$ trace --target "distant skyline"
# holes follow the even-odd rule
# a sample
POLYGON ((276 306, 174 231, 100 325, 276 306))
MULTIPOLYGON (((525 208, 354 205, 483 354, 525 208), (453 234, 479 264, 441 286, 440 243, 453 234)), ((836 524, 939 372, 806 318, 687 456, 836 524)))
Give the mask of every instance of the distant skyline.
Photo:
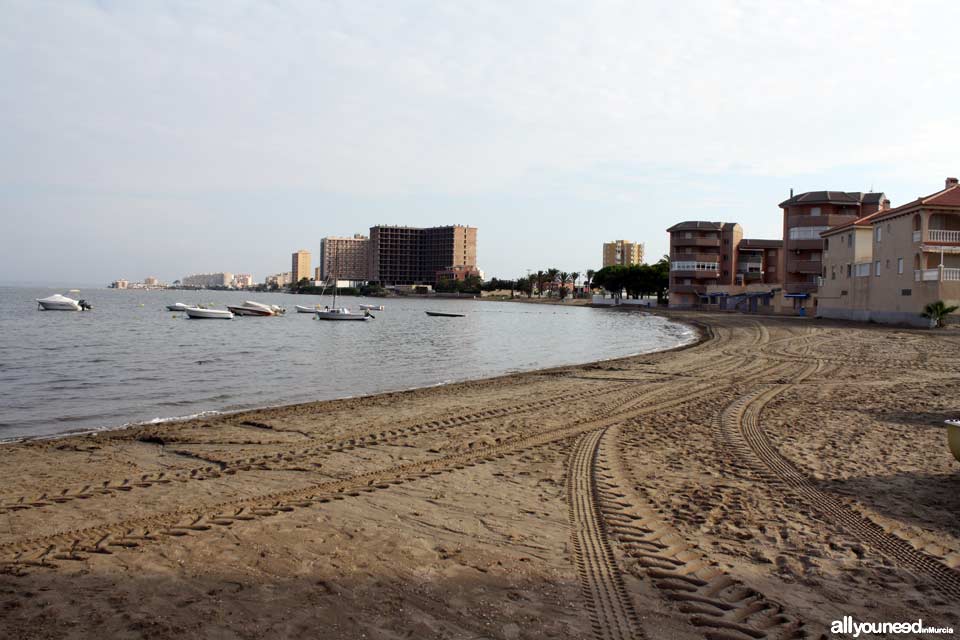
POLYGON ((317 257, 322 237, 360 234, 381 223, 420 226, 464 224, 478 227, 478 265, 488 277, 510 278, 552 266, 572 272, 601 268, 603 242, 619 239, 642 242, 648 263, 668 252, 667 226, 686 219, 741 222, 748 237, 779 238, 781 201, 793 190, 885 191, 894 206, 941 188, 945 177, 960 174, 956 105, 960 103, 955 28, 960 19, 957 3, 809 2, 456 2, 350 3, 284 0, 238 3, 0 0, 0 63, 5 95, 0 104, 0 283, 105 284, 117 278, 176 280, 190 273, 229 271, 263 276, 289 270, 291 252, 304 247, 317 257))

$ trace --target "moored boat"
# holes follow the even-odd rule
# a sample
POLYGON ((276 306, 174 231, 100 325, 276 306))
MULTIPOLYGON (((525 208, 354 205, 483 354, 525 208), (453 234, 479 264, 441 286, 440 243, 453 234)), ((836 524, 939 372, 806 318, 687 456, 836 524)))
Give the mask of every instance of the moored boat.
POLYGON ((93 308, 84 300, 76 300, 65 296, 61 294, 55 294, 45 298, 36 299, 40 310, 54 310, 77 311, 87 310, 93 308))
POLYGON ((353 312, 346 308, 341 307, 337 308, 327 308, 315 311, 317 320, 342 321, 365 321, 373 318, 366 309, 362 314, 353 312))
POLYGON ((194 319, 233 319, 234 315, 231 311, 227 310, 211 309, 196 307, 186 307, 184 310, 188 317, 194 319))
POLYGON ((295 305, 297 313, 307 313, 312 314, 316 312, 320 309, 319 305, 314 306, 310 307, 299 305, 295 305))
POLYGON ((244 316, 269 316, 282 315, 285 313, 285 309, 276 305, 269 305, 246 300, 242 305, 228 306, 227 309, 237 315, 244 316))
POLYGON ((960 419, 954 420, 947 420, 946 423, 948 426, 948 444, 951 451, 955 458, 960 462, 960 419))
POLYGON ((369 310, 384 311, 384 306, 382 305, 360 304, 357 306, 362 310, 369 310))
POLYGON ((453 313, 441 312, 429 311, 425 311, 426 315, 433 317, 465 317, 467 314, 453 313))
POLYGON ((178 302, 173 304, 165 306, 168 311, 181 312, 185 311, 189 305, 182 303, 178 302))

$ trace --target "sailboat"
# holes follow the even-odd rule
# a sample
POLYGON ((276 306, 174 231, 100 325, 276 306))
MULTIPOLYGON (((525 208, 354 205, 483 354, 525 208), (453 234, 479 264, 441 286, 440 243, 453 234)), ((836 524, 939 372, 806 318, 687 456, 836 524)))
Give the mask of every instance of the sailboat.
POLYGON ((337 294, 336 277, 334 277, 333 298, 333 306, 316 310, 316 317, 318 320, 339 321, 366 321, 374 318, 366 309, 362 314, 353 312, 345 307, 338 307, 336 302, 337 294))

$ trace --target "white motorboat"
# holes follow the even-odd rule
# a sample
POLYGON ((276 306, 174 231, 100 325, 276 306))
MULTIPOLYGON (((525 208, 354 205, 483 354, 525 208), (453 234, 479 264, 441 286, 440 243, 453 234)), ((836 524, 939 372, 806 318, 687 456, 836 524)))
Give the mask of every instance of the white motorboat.
POLYGON ((182 303, 178 302, 171 305, 167 305, 166 308, 168 311, 181 312, 185 311, 189 305, 182 303))
POLYGON ((282 315, 285 313, 285 309, 276 305, 269 305, 246 300, 242 305, 232 306, 228 305, 227 309, 237 315, 244 316, 269 316, 282 315))
POLYGON ((340 321, 366 321, 372 318, 368 311, 364 310, 363 314, 353 312, 346 308, 338 307, 333 308, 327 308, 315 311, 317 320, 340 321))
POLYGON ((383 305, 359 304, 358 306, 361 310, 380 311, 385 310, 383 305))
POLYGON ((320 310, 319 304, 313 307, 309 307, 300 305, 295 305, 297 313, 307 313, 312 314, 320 310))
POLYGON ((77 311, 87 310, 93 308, 84 300, 76 300, 65 296, 61 294, 55 294, 46 298, 36 299, 40 310, 54 310, 77 311))
POLYGON ((231 311, 227 310, 211 309, 196 307, 186 307, 184 310, 188 317, 194 319, 233 319, 234 315, 231 311))

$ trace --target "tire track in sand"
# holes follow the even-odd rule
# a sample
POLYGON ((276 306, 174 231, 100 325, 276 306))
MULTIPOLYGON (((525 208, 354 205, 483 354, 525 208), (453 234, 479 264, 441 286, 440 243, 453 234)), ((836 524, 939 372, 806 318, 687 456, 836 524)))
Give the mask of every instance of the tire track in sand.
POLYGON ((600 511, 594 472, 599 443, 607 428, 603 428, 582 435, 575 443, 569 459, 567 474, 567 497, 574 555, 582 592, 588 608, 595 637, 599 640, 628 640, 641 637, 639 622, 625 587, 608 539, 600 511))

